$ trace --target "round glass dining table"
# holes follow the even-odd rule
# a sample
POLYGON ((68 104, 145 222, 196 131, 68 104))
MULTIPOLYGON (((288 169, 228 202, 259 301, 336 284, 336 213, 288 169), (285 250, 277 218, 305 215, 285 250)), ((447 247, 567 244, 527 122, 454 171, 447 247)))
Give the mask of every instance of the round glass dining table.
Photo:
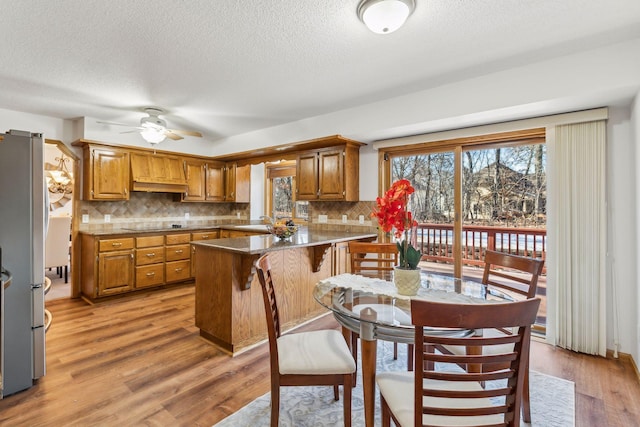
MULTIPOLYGON (((376 339, 411 344, 414 340, 414 328, 411 322, 410 298, 415 298, 450 303, 455 311, 455 304, 481 304, 513 300, 510 296, 488 287, 482 283, 453 277, 422 272, 421 277, 421 286, 416 295, 411 297, 398 294, 392 281, 350 274, 343 274, 323 279, 316 284, 313 295, 317 302, 333 312, 335 318, 342 327, 346 337, 351 331, 360 334, 362 349, 362 367, 365 422, 366 427, 374 426, 375 396, 375 375, 377 344, 376 339)), ((476 332, 472 330, 425 328, 425 334, 432 335, 444 334, 448 335, 469 336, 476 332)))

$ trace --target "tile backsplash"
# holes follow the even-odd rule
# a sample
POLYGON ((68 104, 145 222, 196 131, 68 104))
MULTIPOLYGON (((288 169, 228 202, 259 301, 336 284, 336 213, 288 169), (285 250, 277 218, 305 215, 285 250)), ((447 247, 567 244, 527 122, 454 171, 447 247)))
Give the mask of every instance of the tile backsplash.
POLYGON ((248 203, 211 203, 183 202, 176 201, 173 194, 163 193, 131 192, 129 201, 78 201, 80 215, 88 215, 89 223, 80 223, 80 231, 99 230, 140 224, 167 225, 177 223, 187 226, 209 225, 220 223, 227 223, 246 222, 249 218, 250 212, 248 203), (110 215, 109 222, 105 222, 105 215, 110 215))
MULTIPOLYGON (((78 201, 80 215, 88 215, 89 222, 80 224, 79 231, 92 231, 140 225, 156 225, 167 226, 171 224, 180 224, 184 226, 193 226, 238 223, 247 222, 250 218, 250 205, 246 203, 212 203, 178 202, 173 194, 163 193, 131 192, 129 201, 78 201), (109 215, 109 222, 105 220, 105 215, 109 215)), ((370 216, 375 206, 375 201, 345 202, 336 202, 314 201, 309 204, 309 227, 324 230, 340 230, 360 232, 377 232, 377 224, 370 216), (326 216, 326 222, 319 223, 319 215, 326 216), (343 222, 343 215, 346 215, 346 222, 343 222), (360 224, 360 216, 364 218, 360 224)))

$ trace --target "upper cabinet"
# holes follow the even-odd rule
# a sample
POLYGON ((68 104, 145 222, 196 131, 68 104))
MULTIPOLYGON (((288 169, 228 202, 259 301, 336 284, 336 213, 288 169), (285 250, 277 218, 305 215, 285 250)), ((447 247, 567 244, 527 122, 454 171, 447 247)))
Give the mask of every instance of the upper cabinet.
POLYGON ((296 179, 297 183, 297 200, 323 200, 346 201, 359 201, 359 145, 347 144, 300 153, 297 159, 296 179))
POLYGON ((184 161, 184 168, 186 172, 187 180, 187 190, 182 197, 182 201, 217 202, 241 202, 246 203, 250 202, 250 165, 238 167, 236 163, 231 163, 227 164, 223 162, 213 161, 206 161, 195 159, 189 159, 184 161))
POLYGON ((142 152, 131 152, 131 167, 132 189, 135 191, 148 191, 172 193, 184 193, 187 189, 187 181, 182 159, 176 156, 161 154, 142 152))
POLYGON ((86 145, 83 148, 84 157, 83 162, 83 195, 85 200, 128 200, 129 196, 130 166, 129 167, 130 159, 129 151, 110 147, 86 145))
POLYGON ((208 161, 197 159, 186 159, 184 162, 184 169, 186 173, 187 181, 187 190, 182 196, 182 201, 197 201, 201 202, 208 201, 224 201, 224 172, 225 162, 208 161))
POLYGON ((235 163, 227 163, 225 177, 225 202, 250 203, 250 165, 239 166, 235 163))

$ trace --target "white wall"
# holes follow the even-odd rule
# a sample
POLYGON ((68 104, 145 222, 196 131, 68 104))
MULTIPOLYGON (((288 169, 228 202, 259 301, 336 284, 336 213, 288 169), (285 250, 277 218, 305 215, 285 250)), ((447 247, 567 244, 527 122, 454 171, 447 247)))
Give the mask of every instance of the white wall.
MULTIPOLYGON (((640 174, 636 172, 635 179, 635 191, 633 192, 635 199, 628 200, 628 206, 634 206, 636 211, 635 226, 636 224, 635 234, 629 233, 628 237, 636 235, 635 240, 636 245, 633 262, 636 267, 636 275, 633 281, 636 292, 635 299, 629 295, 629 299, 635 301, 635 318, 622 320, 627 321, 636 329, 633 334, 635 339, 636 345, 633 355, 636 365, 640 365, 640 319, 638 316, 638 309, 640 306, 640 293, 639 289, 640 281, 640 252, 638 248, 638 242, 640 242, 640 174)), ((634 143, 634 150, 629 153, 629 157, 634 158, 635 171, 640 165, 640 93, 638 93, 631 105, 631 132, 634 143)))
POLYGON ((637 306, 638 294, 637 278, 638 272, 636 261, 637 253, 637 241, 630 236, 636 236, 638 212, 635 203, 630 203, 631 195, 637 195, 635 148, 637 142, 632 134, 631 113, 630 108, 610 108, 607 126, 607 154, 608 236, 607 317, 607 348, 615 351, 617 345, 618 351, 633 355, 634 360, 638 361, 636 326, 638 322, 637 306))
POLYGON ((264 209, 265 197, 264 193, 265 183, 265 163, 261 163, 256 165, 251 165, 251 172, 250 185, 251 191, 250 214, 250 220, 258 220, 260 216, 264 215, 264 209))

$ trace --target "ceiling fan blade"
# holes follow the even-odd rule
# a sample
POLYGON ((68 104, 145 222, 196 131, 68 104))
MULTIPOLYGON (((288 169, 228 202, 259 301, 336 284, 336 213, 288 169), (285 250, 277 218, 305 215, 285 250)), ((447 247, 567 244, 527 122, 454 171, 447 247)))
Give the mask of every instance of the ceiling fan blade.
POLYGON ((177 134, 181 134, 189 136, 200 137, 202 137, 202 134, 200 132, 194 131, 179 130, 171 129, 166 129, 167 132, 171 132, 177 134))
POLYGON ((143 128, 135 128, 134 130, 126 131, 119 132, 122 134, 129 133, 131 133, 139 132, 141 131, 139 130, 143 128))
POLYGON ((104 121, 96 121, 97 123, 110 125, 125 126, 130 127, 134 127, 136 126, 121 123, 104 121))
POLYGON ((170 139, 175 140, 179 140, 183 139, 183 137, 174 133, 172 132, 174 131, 166 130, 164 133, 165 136, 170 139))

